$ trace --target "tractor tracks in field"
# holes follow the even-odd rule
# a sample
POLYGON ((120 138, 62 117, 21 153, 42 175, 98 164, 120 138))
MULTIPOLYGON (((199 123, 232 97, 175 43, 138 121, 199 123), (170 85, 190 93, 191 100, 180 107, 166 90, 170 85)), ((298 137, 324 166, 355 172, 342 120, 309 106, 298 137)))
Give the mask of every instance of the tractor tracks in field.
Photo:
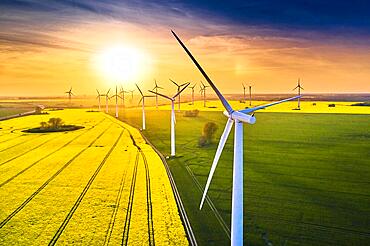
POLYGON ((145 169, 146 183, 146 194, 147 212, 148 234, 148 239, 149 245, 155 245, 154 232, 153 216, 152 205, 151 190, 150 179, 150 175, 148 163, 145 155, 143 150, 137 144, 133 136, 129 130, 117 122, 112 120, 110 117, 106 117, 114 123, 121 127, 127 131, 132 141, 132 144, 137 148, 137 152, 134 166, 133 175, 131 181, 130 193, 129 198, 124 227, 123 236, 122 240, 121 245, 128 245, 129 234, 132 211, 134 200, 135 189, 137 173, 138 166, 140 158, 140 154, 143 161, 145 169))
POLYGON ((124 227, 123 236, 121 245, 128 245, 129 232, 131 219, 133 205, 135 188, 136 182, 137 171, 139 160, 139 151, 137 151, 135 161, 132 179, 131 180, 130 192, 129 197, 128 204, 126 212, 125 222, 124 227))
POLYGON ((73 142, 74 141, 86 133, 90 131, 103 122, 106 119, 102 119, 102 120, 93 126, 88 129, 89 130, 84 131, 80 134, 76 136, 72 139, 66 143, 62 146, 48 154, 44 156, 38 160, 34 162, 16 174, 4 181, 5 182, 0 183, 0 188, 14 179, 40 162, 45 159, 57 152, 63 149, 73 142))
POLYGON ((78 208, 84 197, 88 191, 95 179, 111 154, 117 145, 123 134, 124 130, 122 130, 119 136, 113 145, 105 156, 103 160, 102 160, 92 176, 90 178, 88 182, 78 198, 73 206, 69 212, 61 225, 58 229, 49 243, 49 245, 55 245, 57 241, 61 235, 71 219, 73 215, 78 208))
POLYGON ((65 169, 76 159, 83 153, 91 147, 92 147, 95 142, 109 129, 112 124, 110 124, 107 128, 102 131, 88 146, 84 148, 67 162, 56 172, 46 181, 18 207, 0 223, 0 229, 4 226, 16 215, 36 196, 52 181, 65 169))
MULTIPOLYGON (((33 138, 30 138, 24 141, 22 141, 18 143, 8 147, 0 150, 0 153, 10 149, 18 146, 28 142, 37 138, 41 138, 39 137, 44 136, 47 134, 40 134, 42 135, 38 135, 33 138)), ((19 137, 18 135, 17 137, 19 137)))
POLYGON ((147 212, 148 234, 148 239, 149 245, 155 245, 154 232, 153 218, 152 203, 151 195, 150 176, 148 163, 145 155, 142 149, 137 145, 135 140, 132 134, 128 131, 129 134, 134 146, 137 148, 137 152, 135 162, 131 184, 130 191, 128 206, 126 213, 125 224, 124 228, 122 241, 121 245, 128 245, 129 233, 132 211, 134 200, 135 186, 136 182, 137 170, 140 158, 140 155, 143 161, 145 169, 146 185, 146 194, 147 212))

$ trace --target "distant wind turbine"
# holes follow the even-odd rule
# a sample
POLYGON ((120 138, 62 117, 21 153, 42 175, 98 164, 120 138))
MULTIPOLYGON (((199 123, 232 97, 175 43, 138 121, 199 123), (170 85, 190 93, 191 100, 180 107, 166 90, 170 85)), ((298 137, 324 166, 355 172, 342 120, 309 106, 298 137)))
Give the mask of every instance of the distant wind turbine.
POLYGON ((141 100, 140 98, 139 105, 141 101, 142 103, 142 130, 145 130, 146 129, 145 112, 145 98, 148 97, 155 97, 153 96, 144 95, 141 90, 137 84, 135 84, 141 95, 141 100))
POLYGON ((125 93, 128 93, 128 91, 125 91, 122 86, 121 86, 119 94, 123 95, 121 96, 122 102, 122 107, 125 108, 125 93))
POLYGON ((249 85, 249 106, 252 106, 252 87, 253 86, 249 85))
MULTIPOLYGON (((301 94, 301 89, 304 90, 302 86, 301 88, 300 82, 300 78, 298 78, 297 85, 293 90, 299 89, 298 90, 298 96, 302 95, 301 94)), ((300 110, 300 96, 298 99, 298 108, 296 109, 300 110)))
POLYGON ((97 93, 98 94, 96 98, 98 99, 99 112, 100 110, 101 112, 101 99, 100 99, 103 95, 99 93, 98 89, 96 89, 97 93))
POLYGON ((246 99, 246 85, 245 87, 244 83, 242 83, 243 89, 243 103, 245 103, 246 99))
POLYGON ((74 94, 72 92, 72 86, 69 91, 68 91, 64 93, 68 94, 69 103, 71 106, 71 96, 73 95, 74 97, 74 94))
POLYGON ((205 108, 206 106, 206 88, 210 86, 208 86, 203 84, 202 80, 201 83, 201 93, 203 94, 204 106, 205 108))
POLYGON ((115 97, 115 117, 118 118, 118 110, 119 112, 118 107, 118 98, 123 98, 119 95, 118 91, 117 84, 116 87, 115 94, 111 96, 111 98, 115 97))
POLYGON ((155 91, 156 96, 155 94, 156 100, 156 109, 158 109, 158 96, 157 92, 158 94, 158 89, 165 89, 162 87, 158 86, 157 82, 158 81, 154 80, 155 84, 155 87, 151 90, 155 91))
POLYGON ((194 105, 194 90, 197 84, 196 82, 194 85, 190 87, 190 86, 188 87, 192 89, 192 105, 194 105))
POLYGON ((101 96, 104 96, 106 100, 106 110, 105 110, 107 114, 108 112, 108 100, 110 100, 109 95, 110 89, 105 93, 107 94, 101 94, 101 96))
MULTIPOLYGON (((177 91, 178 93, 181 89, 181 87, 187 84, 189 83, 187 83, 179 84, 174 81, 171 79, 169 80, 177 86, 177 91)), ((180 112, 181 97, 179 93, 178 102, 178 111, 180 112)))
POLYGON ((163 97, 170 100, 171 102, 171 156, 175 156, 175 126, 176 122, 175 117, 175 110, 174 106, 175 100, 177 96, 180 96, 181 92, 182 92, 187 88, 190 83, 187 83, 185 86, 172 97, 167 96, 151 90, 148 91, 151 92, 155 94, 163 97))
POLYGON ((130 104, 132 104, 133 99, 134 95, 133 92, 134 94, 134 90, 129 90, 128 92, 132 93, 131 94, 130 104))
POLYGON ((226 111, 224 113, 228 120, 218 146, 206 185, 200 205, 200 209, 202 208, 207 192, 220 156, 232 127, 232 126, 235 121, 234 150, 233 177, 232 198, 231 232, 231 245, 243 245, 243 123, 255 124, 256 119, 254 116, 254 112, 258 110, 284 102, 299 98, 301 96, 297 96, 280 101, 252 108, 236 111, 232 108, 228 102, 214 84, 197 61, 175 33, 171 30, 172 33, 190 58, 207 81, 219 98, 226 111), (252 116, 248 114, 252 112, 252 116))

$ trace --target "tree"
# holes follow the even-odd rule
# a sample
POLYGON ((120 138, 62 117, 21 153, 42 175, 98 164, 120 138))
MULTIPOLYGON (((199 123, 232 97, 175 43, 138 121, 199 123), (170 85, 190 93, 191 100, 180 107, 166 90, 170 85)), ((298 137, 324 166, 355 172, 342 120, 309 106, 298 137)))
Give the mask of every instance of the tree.
POLYGON ((208 122, 204 125, 202 135, 199 140, 199 144, 200 146, 204 146, 212 143, 215 134, 218 129, 218 125, 213 122, 208 122))
POLYGON ((63 124, 63 122, 61 118, 50 118, 48 122, 49 126, 49 127, 54 128, 58 128, 62 126, 63 124))
POLYGON ((48 123, 46 122, 40 122, 41 129, 42 128, 47 128, 48 127, 48 123))

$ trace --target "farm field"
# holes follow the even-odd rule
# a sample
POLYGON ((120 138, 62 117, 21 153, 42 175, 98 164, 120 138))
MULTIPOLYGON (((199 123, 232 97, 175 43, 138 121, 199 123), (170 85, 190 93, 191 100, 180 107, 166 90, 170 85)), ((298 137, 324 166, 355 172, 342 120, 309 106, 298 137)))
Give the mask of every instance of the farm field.
MULTIPOLYGON (((276 245, 366 245, 370 238, 370 149, 369 114, 340 113, 306 113, 304 104, 300 113, 256 112, 256 125, 245 125, 244 130, 244 205, 244 240, 247 245, 265 245, 269 243, 276 245)), ((176 114, 176 158, 167 159, 186 209, 195 234, 200 245, 229 245, 228 235, 230 220, 233 147, 233 134, 230 135, 220 160, 208 194, 210 199, 201 212, 199 206, 201 196, 226 119, 220 112, 200 112, 197 118, 184 117, 182 112, 176 114), (202 149, 197 146, 205 122, 214 121, 218 126, 215 143, 202 149)), ((165 155, 170 154, 170 112, 163 110, 146 110, 147 128, 144 133, 153 144, 165 155)), ((141 110, 129 110, 125 113, 121 113, 120 119, 141 128, 141 110)), ((367 106, 360 109, 368 112, 367 106)))
POLYGON ((145 143, 140 133, 134 128, 100 112, 89 112, 79 109, 49 111, 49 115, 35 115, 8 120, 0 122, 0 200, 0 245, 14 245, 18 244, 29 245, 61 244, 110 245, 136 245, 141 244, 156 245, 187 245, 188 243, 169 180, 161 159, 149 145, 145 143), (39 126, 40 121, 46 121, 52 117, 61 117, 66 124, 74 124, 86 127, 77 131, 41 134, 31 133, 23 133, 22 130, 39 126))

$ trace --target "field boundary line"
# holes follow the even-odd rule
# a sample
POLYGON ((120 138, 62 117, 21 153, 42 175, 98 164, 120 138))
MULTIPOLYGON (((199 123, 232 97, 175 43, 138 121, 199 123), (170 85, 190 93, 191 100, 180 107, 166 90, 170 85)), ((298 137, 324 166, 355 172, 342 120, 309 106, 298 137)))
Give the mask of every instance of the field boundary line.
POLYGON ((75 140, 83 135, 93 129, 98 125, 104 121, 106 119, 104 119, 99 122, 85 131, 84 131, 80 134, 76 136, 65 144, 54 151, 46 155, 40 159, 36 161, 27 167, 11 177, 4 181, 5 182, 0 183, 0 188, 4 185, 8 183, 12 180, 26 171, 31 168, 38 163, 47 158, 55 153, 59 151, 67 146, 75 140))
POLYGON ((83 149, 66 163, 55 173, 45 182, 30 196, 16 209, 9 215, 0 223, 0 230, 7 223, 19 212, 37 195, 55 178, 66 168, 77 158, 84 152, 94 144, 110 127, 112 125, 109 125, 106 129, 93 140, 88 146, 83 149))
POLYGON ((69 212, 61 225, 49 243, 49 245, 55 245, 60 236, 63 232, 66 227, 74 214, 74 213, 78 208, 84 197, 88 191, 95 179, 111 154, 117 145, 122 136, 124 132, 124 130, 122 130, 119 136, 112 146, 99 165, 92 176, 90 178, 88 182, 84 188, 82 192, 69 212))

